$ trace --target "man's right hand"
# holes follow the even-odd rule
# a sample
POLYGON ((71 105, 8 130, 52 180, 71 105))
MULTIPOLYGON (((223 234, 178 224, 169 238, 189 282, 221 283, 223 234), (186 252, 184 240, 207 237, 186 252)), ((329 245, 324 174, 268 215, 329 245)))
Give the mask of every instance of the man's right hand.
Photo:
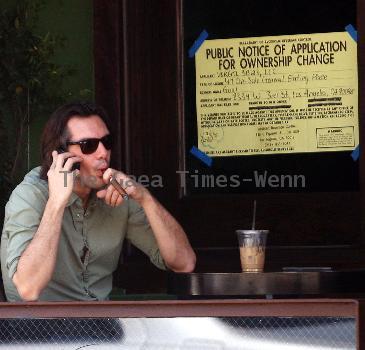
POLYGON ((29 301, 34 301, 38 300, 41 292, 47 286, 53 275, 55 268, 64 210, 71 195, 73 189, 74 179, 74 174, 71 170, 72 166, 75 162, 81 162, 82 158, 74 156, 74 154, 67 152, 59 154, 53 150, 52 155, 53 161, 47 174, 48 178, 49 196, 40 224, 34 236, 26 248, 21 255, 15 272, 12 279, 15 286, 22 300, 29 301))
MULTIPOLYGON (((67 152, 58 154, 57 151, 53 151, 52 154, 53 161, 48 172, 47 172, 49 188, 49 198, 54 204, 65 207, 72 193, 74 181, 75 174, 71 171, 73 164, 77 162, 81 162, 83 159, 74 155, 73 153, 67 152)), ((77 172, 79 170, 74 170, 77 172)))

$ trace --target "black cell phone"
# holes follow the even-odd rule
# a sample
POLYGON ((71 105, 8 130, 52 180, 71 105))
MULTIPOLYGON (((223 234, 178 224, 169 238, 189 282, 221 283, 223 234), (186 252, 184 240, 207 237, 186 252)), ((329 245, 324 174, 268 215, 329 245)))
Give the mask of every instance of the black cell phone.
MULTIPOLYGON (((71 169, 71 171, 78 170, 80 170, 80 162, 75 162, 77 163, 74 163, 71 169)), ((62 148, 58 148, 57 150, 58 154, 65 153, 66 151, 61 147, 62 148)), ((63 165, 64 165, 67 160, 68 159, 66 159, 63 165)))

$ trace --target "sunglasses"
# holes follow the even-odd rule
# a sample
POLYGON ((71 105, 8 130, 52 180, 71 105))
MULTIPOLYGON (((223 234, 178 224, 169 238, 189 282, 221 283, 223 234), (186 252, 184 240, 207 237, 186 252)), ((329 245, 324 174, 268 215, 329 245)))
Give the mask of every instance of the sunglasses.
POLYGON ((100 138, 91 138, 78 141, 67 141, 66 144, 69 145, 79 145, 81 150, 83 154, 90 154, 94 153, 97 149, 100 141, 108 151, 112 148, 112 138, 110 134, 109 134, 105 136, 99 139, 100 138))

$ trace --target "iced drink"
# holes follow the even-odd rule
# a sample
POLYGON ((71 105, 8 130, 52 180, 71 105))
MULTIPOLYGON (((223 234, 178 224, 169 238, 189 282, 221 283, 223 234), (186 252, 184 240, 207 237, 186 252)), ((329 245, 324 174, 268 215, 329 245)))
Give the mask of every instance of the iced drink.
POLYGON ((265 260, 265 254, 266 240, 269 230, 237 230, 236 232, 238 237, 239 243, 241 266, 243 272, 263 272, 265 260))

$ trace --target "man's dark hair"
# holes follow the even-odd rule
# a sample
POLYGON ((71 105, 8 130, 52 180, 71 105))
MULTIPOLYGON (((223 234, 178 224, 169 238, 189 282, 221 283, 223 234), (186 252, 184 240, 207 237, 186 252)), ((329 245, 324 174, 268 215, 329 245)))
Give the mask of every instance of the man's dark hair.
POLYGON ((67 122, 73 117, 88 117, 94 115, 96 115, 100 117, 106 125, 111 134, 112 130, 109 118, 106 112, 102 107, 91 102, 71 102, 59 107, 51 116, 44 127, 41 139, 41 169, 40 178, 46 180, 47 180, 47 173, 52 163, 52 151, 62 148, 66 149, 66 143, 69 137, 69 132, 67 129, 67 122))

